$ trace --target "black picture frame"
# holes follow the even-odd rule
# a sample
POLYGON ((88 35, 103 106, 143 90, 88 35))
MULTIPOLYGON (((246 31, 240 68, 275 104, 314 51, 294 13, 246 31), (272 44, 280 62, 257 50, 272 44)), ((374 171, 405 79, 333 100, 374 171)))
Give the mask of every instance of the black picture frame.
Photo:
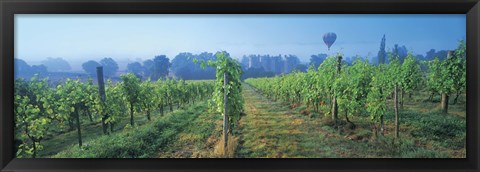
POLYGON ((132 171, 270 171, 473 171, 479 171, 479 139, 480 121, 478 116, 480 72, 480 65, 478 61, 480 44, 480 4, 478 0, 438 0, 434 1, 416 0, 138 0, 43 0, 39 1, 31 0, 0 0, 0 7, 1 38, 0 47, 0 72, 1 78, 0 107, 1 111, 0 122, 0 171, 7 171, 132 171), (16 159, 13 150, 13 130, 14 126, 13 109, 13 96, 14 18, 14 14, 466 14, 467 26, 467 105, 467 158, 463 159, 40 159, 16 159))

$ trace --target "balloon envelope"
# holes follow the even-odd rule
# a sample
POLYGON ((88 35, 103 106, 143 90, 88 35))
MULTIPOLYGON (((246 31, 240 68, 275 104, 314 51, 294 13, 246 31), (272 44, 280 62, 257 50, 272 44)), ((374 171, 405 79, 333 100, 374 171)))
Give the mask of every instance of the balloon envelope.
POLYGON ((327 33, 323 35, 323 40, 324 42, 328 47, 329 50, 331 46, 335 41, 337 37, 338 36, 334 33, 332 32, 328 32, 330 33, 327 33))

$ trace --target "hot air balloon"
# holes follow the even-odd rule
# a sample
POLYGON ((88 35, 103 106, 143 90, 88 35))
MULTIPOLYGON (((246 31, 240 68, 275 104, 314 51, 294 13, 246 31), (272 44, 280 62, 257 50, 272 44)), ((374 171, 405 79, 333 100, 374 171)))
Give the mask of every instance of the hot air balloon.
POLYGON ((337 35, 335 33, 331 32, 327 33, 326 32, 323 36, 323 40, 326 45, 328 46, 328 50, 329 50, 331 46, 335 41, 337 37, 337 35))

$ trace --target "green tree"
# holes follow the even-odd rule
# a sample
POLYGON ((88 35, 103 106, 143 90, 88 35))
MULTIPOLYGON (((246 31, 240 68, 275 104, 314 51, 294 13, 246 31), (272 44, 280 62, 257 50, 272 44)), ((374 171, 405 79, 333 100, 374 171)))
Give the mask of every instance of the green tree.
POLYGON ((96 67, 101 66, 101 64, 93 60, 90 60, 82 64, 82 67, 84 71, 92 76, 95 76, 96 74, 96 67))
POLYGON ((378 53, 378 64, 385 64, 386 62, 387 52, 386 54, 385 47, 385 41, 386 43, 385 35, 383 35, 380 46, 380 49, 378 53))
POLYGON ((448 113, 448 106, 449 98, 451 94, 458 94, 465 89, 466 81, 466 72, 465 47, 465 43, 461 40, 455 53, 454 51, 448 51, 447 57, 444 61, 440 61, 436 59, 429 63, 429 86, 441 95, 440 107, 443 113, 448 113))
POLYGON ((38 151, 43 149, 41 142, 45 137, 51 125, 51 121, 55 119, 56 116, 54 112, 55 105, 51 103, 55 102, 52 89, 48 87, 47 79, 41 80, 40 81, 36 75, 29 82, 22 79, 16 79, 15 84, 14 110, 15 116, 15 129, 16 137, 20 139, 23 142, 19 145, 16 153, 17 157, 21 157, 30 156, 34 158, 37 156, 38 151))
POLYGON ((153 71, 152 76, 151 74, 152 80, 157 80, 160 78, 166 77, 168 74, 169 68, 171 65, 168 58, 164 55, 158 55, 160 56, 155 56, 155 58, 153 60, 153 65, 150 70, 153 71))
MULTIPOLYGON (((333 85, 333 91, 332 108, 332 120, 335 120, 335 122, 338 118, 338 108, 337 95, 341 93, 340 92, 341 90, 334 89, 336 88, 333 85)), ((342 60, 342 56, 337 56, 335 63, 335 71, 333 77, 334 75, 332 82, 335 83, 335 81, 341 73, 342 60)))
POLYGON ((80 111, 85 112, 88 107, 86 106, 90 100, 89 98, 91 95, 86 94, 85 89, 86 91, 86 85, 79 82, 79 80, 75 80, 67 79, 65 83, 57 86, 56 94, 59 95, 59 100, 57 101, 58 105, 59 114, 61 114, 64 120, 74 120, 77 131, 78 138, 78 142, 80 147, 82 146, 82 139, 81 128, 80 111))
POLYGON ((306 103, 308 107, 313 106, 314 111, 319 112, 320 112, 319 105, 320 107, 321 103, 323 97, 321 93, 321 90, 319 78, 319 73, 316 68, 315 66, 311 65, 306 74, 305 73, 306 86, 303 90, 304 100, 306 103))
POLYGON ((313 66, 315 69, 319 67, 322 62, 327 58, 327 54, 319 54, 317 55, 311 55, 310 62, 309 61, 309 66, 313 66))
POLYGON ((122 90, 124 97, 128 103, 128 105, 130 112, 130 122, 131 126, 134 126, 134 109, 139 105, 140 101, 140 96, 139 96, 141 91, 140 84, 141 80, 134 75, 135 74, 129 73, 127 74, 123 74, 121 75, 121 79, 123 82, 122 86, 122 90))
POLYGON ((175 80, 170 79, 166 79, 164 83, 165 83, 164 92, 165 90, 165 102, 169 107, 171 113, 173 110, 173 105, 175 102, 176 101, 175 96, 177 95, 176 82, 175 80))
POLYGON ((413 54, 409 53, 408 53, 401 67, 399 75, 400 79, 400 105, 403 109, 404 101, 404 97, 405 93, 410 94, 414 91, 418 89, 422 80, 422 72, 420 68, 420 65, 415 58, 413 54))
POLYGON ((71 68, 68 62, 62 58, 60 57, 56 58, 48 57, 47 59, 42 61, 41 63, 46 66, 47 70, 51 72, 62 72, 70 70, 71 68))
POLYGON ((340 108, 344 110, 345 114, 346 121, 351 123, 348 117, 354 114, 361 112, 366 103, 367 95, 370 89, 370 83, 372 78, 371 67, 368 61, 363 61, 359 59, 354 61, 352 66, 342 67, 344 69, 335 82, 334 85, 338 91, 338 103, 340 108))
POLYGON ((155 84, 155 89, 154 91, 156 96, 155 97, 155 101, 157 104, 157 106, 161 113, 161 115, 164 115, 164 108, 166 104, 167 92, 166 94, 167 88, 167 84, 161 80, 157 80, 155 84))
POLYGON ((104 68, 104 72, 105 76, 109 77, 113 77, 117 71, 119 67, 118 66, 117 62, 111 58, 103 58, 100 62, 100 63, 104 68))
POLYGON ((135 63, 131 63, 127 64, 127 71, 132 73, 136 75, 137 77, 141 77, 143 74, 142 67, 141 63, 137 62, 133 62, 135 63))
POLYGON ((140 84, 140 94, 139 99, 142 110, 145 112, 148 120, 151 121, 151 114, 150 114, 155 104, 155 88, 149 77, 149 79, 148 79, 140 84))
POLYGON ((217 111, 222 113, 222 115, 227 115, 229 120, 229 133, 231 133, 233 129, 235 129, 237 123, 240 117, 240 114, 243 109, 244 100, 241 94, 241 82, 240 77, 242 73, 241 65, 235 60, 228 56, 226 52, 220 52, 216 54, 216 61, 209 61, 209 66, 216 66, 216 76, 215 89, 213 95, 213 101, 212 106, 217 111), (225 89, 227 90, 228 98, 228 110, 227 114, 224 114, 224 97, 225 89), (228 79, 228 85, 224 88, 224 73, 227 73, 228 79))
POLYGON ((398 91, 402 84, 401 74, 402 70, 401 66, 400 61, 397 55, 393 56, 391 56, 389 62, 387 72, 388 82, 385 86, 387 87, 387 90, 393 90, 393 102, 395 117, 395 137, 398 138, 399 136, 399 117, 398 96, 398 91))
POLYGON ((118 123, 118 119, 128 111, 127 104, 124 100, 123 86, 124 84, 120 82, 120 83, 115 84, 110 80, 108 80, 106 86, 105 90, 106 98, 105 102, 102 107, 103 107, 106 117, 105 123, 110 125, 110 132, 114 132, 114 126, 118 123))
POLYGON ((338 110, 338 106, 336 100, 334 87, 333 86, 335 82, 335 80, 337 76, 340 72, 341 62, 341 56, 337 56, 337 58, 329 57, 319 66, 318 71, 320 73, 318 78, 321 90, 321 91, 325 93, 327 97, 326 99, 331 101, 332 110, 327 114, 331 115, 333 120, 337 120, 338 119, 337 114, 338 110))
POLYGON ((466 42, 463 40, 461 40, 457 48, 454 53, 455 58, 453 62, 452 72, 454 75, 454 87, 453 89, 455 94, 456 94, 452 104, 456 104, 458 100, 459 95, 466 90, 466 42))
POLYGON ((370 84, 370 89, 367 95, 366 106, 367 104, 367 110, 370 114, 371 119, 376 122, 381 122, 379 127, 376 126, 376 132, 379 128, 381 134, 384 135, 384 118, 387 111, 387 97, 390 95, 391 91, 389 72, 388 66, 384 64, 380 64, 372 69, 372 78, 370 84))
POLYGON ((435 94, 438 93, 439 88, 441 87, 442 81, 441 82, 442 76, 442 69, 443 71, 442 62, 438 59, 440 58, 435 58, 434 60, 426 62, 428 65, 428 70, 426 82, 427 86, 427 88, 431 93, 429 97, 429 100, 432 101, 435 94))

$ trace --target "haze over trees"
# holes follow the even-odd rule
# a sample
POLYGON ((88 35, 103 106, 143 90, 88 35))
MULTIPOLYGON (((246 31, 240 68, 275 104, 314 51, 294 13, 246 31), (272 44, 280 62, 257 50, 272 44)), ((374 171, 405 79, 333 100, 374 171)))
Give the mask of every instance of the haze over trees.
POLYGON ((142 64, 139 62, 135 62, 127 64, 127 72, 132 73, 138 77, 141 77, 143 74, 142 64))
POLYGON ((270 71, 266 71, 262 68, 250 68, 246 70, 245 70, 241 77, 242 80, 249 78, 269 77, 272 77, 276 75, 274 73, 270 71))
POLYGON ((142 62, 143 63, 138 62, 134 62, 130 63, 127 64, 127 73, 131 73, 140 78, 143 80, 150 78, 150 79, 155 81, 162 78, 166 78, 169 74, 171 63, 170 63, 168 58, 164 55, 160 55, 156 56, 152 59, 148 59, 142 62))
POLYGON ((90 74, 92 76, 96 75, 96 67, 101 66, 101 64, 93 60, 90 60, 82 64, 82 67, 86 73, 90 74))
POLYGON ((60 57, 57 58, 53 58, 49 57, 47 59, 42 61, 41 63, 46 66, 49 72, 62 72, 69 71, 71 68, 70 64, 67 61, 60 57))
POLYGON ((14 66, 15 64, 14 70, 14 74, 16 78, 18 77, 31 78, 34 74, 38 74, 41 77, 47 74, 48 73, 47 68, 45 65, 31 65, 33 66, 28 65, 25 61, 21 59, 15 58, 14 61, 14 66))
POLYGON ((307 72, 308 68, 305 64, 297 64, 293 69, 293 71, 306 72, 307 72))
POLYGON ((164 55, 155 56, 155 57, 153 61, 154 62, 153 71, 153 75, 151 76, 153 80, 158 80, 159 78, 163 78, 167 76, 168 75, 169 67, 171 66, 170 61, 165 55, 164 55))
MULTIPOLYGON (((104 58, 99 61, 89 60, 82 64, 83 69, 87 75, 71 73, 55 74, 50 72, 65 72, 70 69, 70 65, 62 58, 47 58, 42 65, 36 65, 30 66, 23 60, 19 59, 15 59, 16 66, 15 71, 16 76, 21 76, 28 78, 37 73, 42 77, 46 77, 46 75, 55 76, 55 78, 70 76, 83 77, 85 80, 88 76, 95 77, 96 73, 96 67, 100 66, 104 66, 104 73, 105 77, 120 81, 119 75, 122 73, 132 73, 143 80, 150 79, 155 81, 161 78, 172 77, 188 80, 194 80, 215 79, 215 69, 207 65, 203 70, 201 65, 192 61, 192 59, 196 59, 206 61, 213 61, 217 59, 213 53, 203 52, 199 54, 195 54, 188 52, 182 52, 177 55, 171 60, 165 55, 158 55, 151 59, 128 63, 125 71, 119 71, 119 66, 113 57, 104 58)), ((325 60, 328 54, 321 53, 310 56, 309 61, 305 62, 300 61, 300 58, 293 54, 284 55, 256 54, 244 55, 239 61, 244 72, 241 77, 242 80, 249 78, 268 77, 291 73, 295 71, 307 72, 311 66, 316 70, 325 60)), ((353 65, 353 61, 369 59, 369 63, 376 64, 388 64, 389 59, 387 59, 386 35, 384 35, 380 41, 380 49, 376 57, 361 57, 357 56, 343 57, 343 61, 348 65, 353 65)), ((444 60, 447 58, 447 51, 431 49, 423 55, 421 54, 412 54, 413 58, 420 61, 431 61, 435 59, 444 60)), ((397 58, 402 64, 409 52, 405 45, 394 44, 392 48, 388 48, 390 53, 397 58)), ((425 72, 428 68, 428 63, 420 63, 420 69, 425 72)))
POLYGON ((100 60, 100 64, 103 66, 104 74, 105 76, 109 77, 113 77, 119 68, 117 63, 114 59, 110 58, 102 58, 104 59, 100 60))
POLYGON ((210 66, 206 66, 205 69, 202 69, 199 63, 195 63, 191 60, 194 58, 201 61, 214 61, 216 60, 216 56, 212 53, 204 52, 199 54, 195 54, 184 52, 186 53, 181 53, 176 56, 175 57, 172 61, 171 70, 174 74, 176 77, 187 80, 194 79, 215 79, 215 70, 214 68, 210 66))
POLYGON ((447 56, 448 51, 447 50, 443 50, 437 51, 434 49, 429 50, 431 51, 426 52, 426 56, 422 58, 424 59, 422 60, 424 60, 428 61, 433 60, 437 57, 440 59, 438 60, 444 60, 448 57, 447 56))
MULTIPOLYGON (((274 56, 268 54, 266 55, 244 55, 241 61, 241 65, 244 70, 247 70, 255 68, 261 70, 256 70, 257 72, 261 72, 262 70, 266 72, 271 72, 277 75, 284 73, 289 73, 293 71, 297 66, 300 62, 299 58, 297 56, 293 55, 284 55, 282 58, 282 55, 274 56)), ((270 75, 269 73, 265 73, 263 74, 258 74, 259 77, 263 75, 265 76, 270 75)))
POLYGON ((405 58, 407 57, 408 53, 408 51, 406 47, 404 46, 400 46, 397 44, 395 44, 393 50, 392 49, 393 56, 399 57, 397 58, 399 59, 401 63, 403 63, 405 58))
POLYGON ((287 55, 283 56, 285 57, 285 73, 289 73, 292 72, 297 65, 300 64, 300 61, 298 57, 294 55, 287 55))
MULTIPOLYGON (((171 61, 166 55, 159 55, 147 60, 128 63, 125 71, 120 71, 122 73, 127 72, 131 73, 145 81, 149 77, 153 80, 164 78, 169 76, 187 80, 194 80, 213 79, 215 76, 214 68, 208 66, 203 70, 199 64, 195 64, 192 60, 194 58, 207 61, 216 59, 213 53, 205 52, 198 54, 193 54, 189 52, 178 53, 171 61)), ((325 61, 327 54, 319 53, 310 56, 309 62, 301 62, 297 56, 293 55, 272 55, 268 54, 262 55, 244 55, 239 61, 244 72, 241 76, 242 80, 248 78, 267 77, 290 73, 294 71, 306 72, 311 65, 316 69, 319 65, 325 61)), ((50 72, 66 72, 70 69, 70 65, 62 58, 48 58, 40 65, 29 65, 23 60, 19 59, 15 59, 15 76, 28 78, 32 76, 36 73, 41 77, 46 77, 46 75, 59 75, 50 72), (52 66, 48 68, 47 64, 52 66)), ((114 58, 104 58, 99 61, 91 60, 82 63, 82 68, 89 76, 96 77, 96 66, 104 66, 104 75, 109 78, 115 77, 119 80, 118 76, 119 68, 118 64, 114 58)), ((414 58, 421 61, 431 61, 435 59, 444 60, 447 58, 447 51, 431 49, 423 55, 421 54, 413 54, 414 58)), ((381 40, 380 49, 377 57, 369 57, 371 63, 377 64, 381 61, 388 65, 386 46, 386 36, 384 35, 381 40)), ((394 44, 391 53, 398 58, 402 64, 408 53, 408 50, 405 45, 394 44)), ((345 64, 351 65, 358 59, 366 60, 368 58, 353 56, 353 57, 343 57, 345 64)), ((428 68, 428 63, 420 63, 421 71, 426 71, 428 68)), ((82 75, 73 73, 68 76, 80 76, 82 75)), ((62 75, 57 77, 66 76, 67 75, 62 75)))
POLYGON ((318 68, 323 61, 327 58, 327 54, 319 54, 317 55, 311 55, 311 56, 310 60, 309 65, 313 65, 314 68, 318 68))
MULTIPOLYGON (((156 56, 152 59, 144 60, 142 68, 144 80, 145 79, 149 77, 153 80, 158 80, 159 78, 163 78, 167 76, 169 72, 168 73, 171 64, 170 63, 168 58, 164 55, 160 55, 156 56)), ((128 64, 130 65, 126 65, 129 71, 130 70, 136 71, 137 76, 140 73, 138 64, 128 64)))
POLYGON ((383 37, 381 41, 379 53, 378 51, 378 57, 377 55, 378 60, 377 64, 385 64, 387 62, 386 59, 387 55, 385 49, 385 45, 386 39, 384 34, 383 37))

